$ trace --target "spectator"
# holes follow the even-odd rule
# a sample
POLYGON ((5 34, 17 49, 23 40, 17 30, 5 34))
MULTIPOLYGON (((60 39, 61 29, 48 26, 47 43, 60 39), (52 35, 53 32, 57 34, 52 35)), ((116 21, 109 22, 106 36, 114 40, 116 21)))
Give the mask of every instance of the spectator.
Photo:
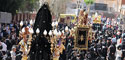
POLYGON ((8 34, 9 36, 11 32, 10 29, 10 28, 9 25, 6 29, 6 30, 8 34))
POLYGON ((116 49, 115 45, 111 44, 108 49, 108 55, 107 53, 108 59, 109 60, 115 60, 115 55, 116 49))
POLYGON ((7 50, 11 50, 12 44, 11 43, 10 36, 7 37, 5 42, 7 46, 7 50))
POLYGON ((117 47, 122 44, 122 38, 121 37, 117 40, 117 44, 116 47, 117 47))
POLYGON ((117 41, 116 40, 116 36, 114 34, 113 37, 111 40, 112 43, 116 43, 117 41))
POLYGON ((107 41, 107 46, 108 48, 111 44, 111 40, 109 38, 107 41))
POLYGON ((116 55, 116 59, 114 60, 121 60, 122 54, 121 46, 120 44, 117 48, 116 55))
POLYGON ((0 60, 2 60, 3 56, 2 48, 4 47, 0 46, 0 60))
POLYGON ((2 46, 2 51, 6 52, 7 50, 7 45, 3 42, 0 41, 0 46, 2 46))
POLYGON ((4 28, 3 30, 3 37, 7 37, 8 34, 6 30, 4 28))
POLYGON ((1 55, 2 53, 2 59, 5 60, 5 58, 8 56, 5 55, 7 50, 7 45, 3 42, 0 41, 0 46, 2 46, 1 55))
POLYGON ((11 58, 12 60, 16 60, 16 47, 13 46, 12 49, 13 50, 9 52, 11 53, 11 58))

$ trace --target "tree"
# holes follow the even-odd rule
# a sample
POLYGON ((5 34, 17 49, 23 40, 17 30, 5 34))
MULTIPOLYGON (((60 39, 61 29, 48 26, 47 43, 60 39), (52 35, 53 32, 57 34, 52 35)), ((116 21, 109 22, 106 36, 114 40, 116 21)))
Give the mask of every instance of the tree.
POLYGON ((17 11, 19 7, 21 2, 23 1, 20 0, 0 0, 0 11, 5 12, 9 12, 13 14, 17 13, 16 12, 16 9, 17 11))
POLYGON ((94 0, 84 0, 84 1, 88 7, 88 13, 90 10, 90 5, 94 3, 94 0))
POLYGON ((23 1, 19 9, 21 12, 29 11, 33 11, 38 9, 39 5, 39 3, 38 5, 39 0, 21 0, 23 1))
POLYGON ((0 11, 4 12, 8 12, 14 14, 19 11, 23 11, 21 12, 26 11, 32 11, 36 8, 39 7, 37 2, 40 0, 0 0, 0 11), (36 6, 35 7, 35 5, 36 5, 36 6))
POLYGON ((49 2, 49 4, 51 8, 52 14, 53 12, 56 17, 58 20, 59 14, 67 12, 66 11, 66 7, 67 3, 68 3, 72 0, 48 0, 49 2))
POLYGON ((84 0, 84 1, 87 5, 95 3, 94 2, 94 0, 84 0))

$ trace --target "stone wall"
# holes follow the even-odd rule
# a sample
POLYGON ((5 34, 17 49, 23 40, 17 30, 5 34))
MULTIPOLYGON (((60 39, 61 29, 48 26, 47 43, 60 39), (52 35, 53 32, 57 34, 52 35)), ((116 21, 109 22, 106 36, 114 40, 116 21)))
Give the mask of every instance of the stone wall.
POLYGON ((4 12, 0 12, 0 23, 11 23, 12 19, 12 14, 10 13, 4 12))

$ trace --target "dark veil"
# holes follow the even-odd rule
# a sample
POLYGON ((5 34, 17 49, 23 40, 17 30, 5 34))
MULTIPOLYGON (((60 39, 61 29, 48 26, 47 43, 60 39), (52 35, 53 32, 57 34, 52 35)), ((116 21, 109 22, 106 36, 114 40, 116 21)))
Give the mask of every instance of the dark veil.
MULTIPOLYGON (((36 16, 35 23, 33 28, 34 32, 33 37, 36 39, 33 39, 30 52, 29 53, 29 60, 50 60, 51 53, 50 48, 50 43, 49 43, 47 38, 45 38, 44 34, 43 36, 43 31, 46 30, 47 30, 48 33, 52 28, 51 23, 53 22, 51 21, 52 19, 51 13, 49 9, 49 5, 46 3, 44 4, 43 4, 41 8, 39 10, 36 16), (40 32, 37 36, 36 32, 36 29, 39 28, 40 30, 40 32)), ((47 36, 49 36, 48 34, 47 36)))

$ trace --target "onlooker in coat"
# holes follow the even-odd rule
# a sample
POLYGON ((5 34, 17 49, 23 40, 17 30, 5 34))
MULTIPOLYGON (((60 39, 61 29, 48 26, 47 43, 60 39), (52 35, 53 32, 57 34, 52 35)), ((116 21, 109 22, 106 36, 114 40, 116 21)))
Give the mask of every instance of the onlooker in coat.
POLYGON ((9 52, 11 53, 11 58, 12 60, 16 60, 16 47, 13 46, 12 49, 13 50, 9 52))

